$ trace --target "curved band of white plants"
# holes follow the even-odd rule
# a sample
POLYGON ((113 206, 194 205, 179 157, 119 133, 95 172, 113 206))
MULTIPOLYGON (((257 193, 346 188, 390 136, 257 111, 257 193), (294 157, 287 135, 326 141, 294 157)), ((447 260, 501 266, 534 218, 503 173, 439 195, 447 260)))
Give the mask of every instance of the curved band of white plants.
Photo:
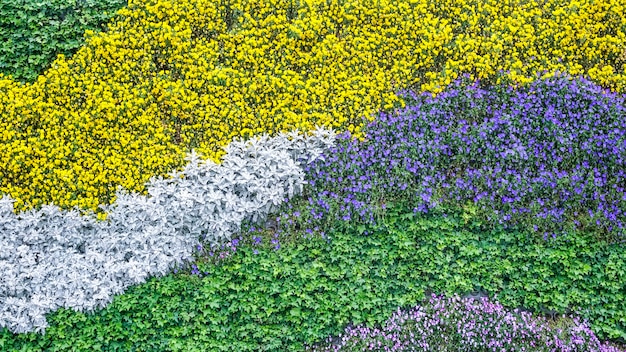
POLYGON ((191 259, 194 248, 202 243, 214 246, 227 242, 239 229, 243 220, 263 221, 269 212, 285 198, 301 192, 305 183, 302 165, 321 157, 324 150, 334 145, 336 132, 318 127, 308 136, 297 131, 272 137, 266 135, 246 141, 234 141, 226 147, 226 153, 221 164, 201 160, 194 150, 188 157, 189 163, 182 172, 172 172, 172 178, 152 177, 148 184, 149 197, 118 189, 115 204, 103 207, 108 215, 107 220, 98 221, 94 215, 81 216, 77 210, 65 211, 52 204, 17 215, 13 213, 13 199, 7 196, 0 197, 0 318, 0 325, 15 333, 44 332, 48 325, 44 315, 61 307, 85 311, 105 306, 112 301, 113 295, 122 293, 130 286, 144 282, 151 275, 165 275, 173 265, 191 259))

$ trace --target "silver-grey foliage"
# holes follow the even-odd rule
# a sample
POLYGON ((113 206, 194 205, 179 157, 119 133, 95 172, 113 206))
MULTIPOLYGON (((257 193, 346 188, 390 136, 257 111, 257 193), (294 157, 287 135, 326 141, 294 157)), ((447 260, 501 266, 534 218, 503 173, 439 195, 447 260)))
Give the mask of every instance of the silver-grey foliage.
POLYGON ((117 190, 115 203, 101 207, 109 214, 106 221, 97 221, 93 213, 82 217, 77 210, 65 211, 52 204, 16 215, 13 211, 13 199, 7 196, 0 197, 0 325, 15 333, 44 332, 47 326, 45 314, 63 306, 84 312, 104 306, 130 286, 144 282, 149 276, 164 275, 176 264, 192 258, 193 249, 201 243, 212 246, 223 244, 239 231, 243 220, 263 221, 269 212, 284 199, 300 192, 305 181, 301 165, 319 158, 324 150, 333 145, 336 136, 332 130, 318 129, 308 136, 295 132, 274 137, 263 136, 247 141, 234 141, 226 147, 226 153, 220 165, 202 160, 193 150, 188 159, 189 163, 182 172, 172 172, 172 178, 152 177, 147 185, 149 196, 117 190))

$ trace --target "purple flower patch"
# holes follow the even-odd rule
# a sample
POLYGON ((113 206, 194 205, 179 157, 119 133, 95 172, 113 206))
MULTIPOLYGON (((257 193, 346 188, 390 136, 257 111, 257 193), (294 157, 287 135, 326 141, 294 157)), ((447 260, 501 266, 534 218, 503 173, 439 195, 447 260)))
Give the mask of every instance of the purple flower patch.
POLYGON ((424 305, 405 311, 399 309, 380 327, 350 326, 338 338, 329 338, 326 343, 309 350, 316 351, 436 351, 445 346, 446 350, 473 351, 579 351, 620 352, 621 350, 599 341, 587 324, 573 317, 566 329, 551 328, 546 318, 536 317, 527 312, 505 310, 503 306, 486 298, 448 298, 433 295, 424 305))
POLYGON ((376 213, 392 202, 402 202, 410 209, 423 213, 439 207, 461 210, 473 207, 475 217, 508 227, 519 226, 539 232, 549 238, 567 231, 586 230, 623 238, 626 215, 626 109, 625 96, 609 93, 587 80, 563 75, 536 81, 524 87, 485 87, 464 77, 458 80, 437 96, 406 91, 400 93, 407 103, 405 108, 380 113, 377 119, 366 128, 366 140, 362 143, 346 133, 339 136, 336 146, 323 158, 306 167, 307 180, 319 193, 309 196, 309 223, 327 220, 375 223, 376 213))

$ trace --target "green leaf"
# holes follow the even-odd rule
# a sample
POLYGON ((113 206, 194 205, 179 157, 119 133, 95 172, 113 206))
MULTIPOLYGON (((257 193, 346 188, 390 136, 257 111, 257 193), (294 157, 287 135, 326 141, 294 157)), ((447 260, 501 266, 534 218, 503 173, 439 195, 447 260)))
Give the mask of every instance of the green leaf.
POLYGON ((294 317, 300 317, 301 315, 301 310, 298 308, 294 308, 290 310, 290 315, 294 317))

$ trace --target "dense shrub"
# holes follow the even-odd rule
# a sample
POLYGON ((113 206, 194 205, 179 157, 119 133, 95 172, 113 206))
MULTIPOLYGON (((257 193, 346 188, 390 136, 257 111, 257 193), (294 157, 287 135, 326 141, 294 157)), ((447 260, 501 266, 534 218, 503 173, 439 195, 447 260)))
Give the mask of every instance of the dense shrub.
POLYGON ((120 12, 106 33, 89 33, 85 46, 69 59, 60 56, 34 84, 22 86, 8 79, 0 79, 0 190, 16 199, 15 210, 24 210, 53 202, 64 208, 96 209, 99 204, 112 202, 117 186, 144 193, 148 178, 182 167, 184 156, 192 147, 216 161, 224 152, 220 149, 236 136, 246 137, 264 132, 273 135, 279 131, 310 130, 315 124, 356 133, 375 110, 400 104, 394 92, 402 86, 437 92, 463 72, 471 72, 475 78, 494 80, 501 69, 520 84, 534 79, 535 73, 560 71, 589 75, 594 81, 619 92, 624 90, 624 47, 626 28, 623 3, 614 0, 570 2, 557 0, 543 1, 460 1, 420 0, 411 2, 322 0, 306 1, 153 0, 132 2, 120 12))
POLYGON ((362 143, 344 134, 336 147, 329 151, 327 158, 312 165, 307 169, 308 180, 321 192, 310 195, 309 210, 304 213, 314 224, 329 218, 347 219, 354 218, 373 223, 375 214, 388 201, 402 201, 421 212, 437 207, 468 209, 474 221, 505 226, 522 226, 529 230, 542 233, 546 237, 578 230, 591 231, 609 238, 624 240, 626 208, 626 107, 624 96, 608 92, 587 80, 564 75, 536 81, 527 86, 518 88, 481 88, 477 82, 459 80, 436 97, 426 94, 406 93, 407 108, 383 113, 366 130, 366 142, 362 143))

